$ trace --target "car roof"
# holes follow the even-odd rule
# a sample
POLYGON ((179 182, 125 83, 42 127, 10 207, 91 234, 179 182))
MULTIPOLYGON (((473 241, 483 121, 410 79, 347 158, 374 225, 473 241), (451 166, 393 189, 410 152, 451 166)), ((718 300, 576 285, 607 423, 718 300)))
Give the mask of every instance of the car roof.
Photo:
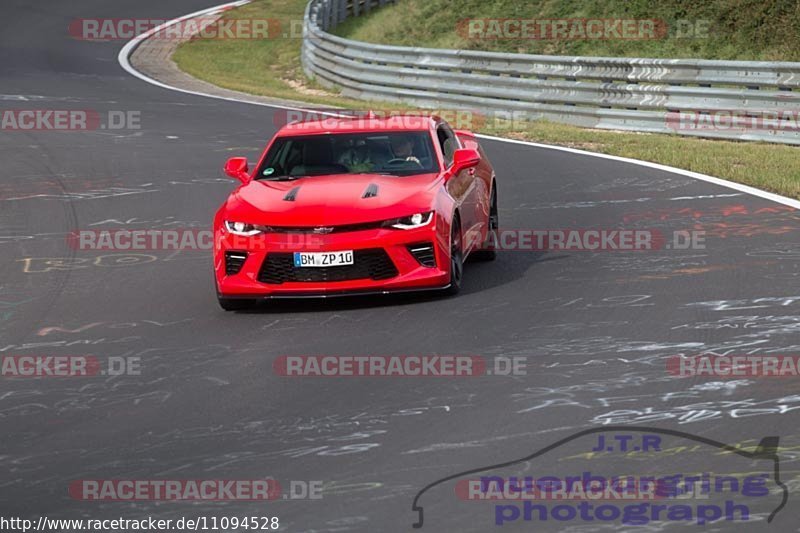
POLYGON ((436 115, 413 114, 397 114, 390 116, 377 116, 369 112, 367 115, 339 117, 334 116, 311 120, 293 122, 282 127, 277 136, 289 136, 301 134, 346 133, 370 132, 407 131, 427 131, 433 128, 441 119, 436 115))

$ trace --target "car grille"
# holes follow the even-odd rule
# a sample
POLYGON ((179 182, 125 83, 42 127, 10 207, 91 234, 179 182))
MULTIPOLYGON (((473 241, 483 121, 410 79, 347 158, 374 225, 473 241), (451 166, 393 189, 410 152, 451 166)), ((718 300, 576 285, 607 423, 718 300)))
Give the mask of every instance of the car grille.
POLYGON ((262 265, 257 278, 261 283, 278 284, 286 282, 324 282, 343 281, 363 279, 383 280, 398 276, 398 271, 386 252, 382 249, 354 250, 354 264, 330 267, 294 267, 293 253, 269 253, 262 265))
POLYGON ((379 229, 385 227, 385 221, 377 221, 375 222, 370 222, 324 227, 319 228, 315 227, 289 226, 265 226, 265 232, 282 234, 286 233, 293 234, 319 234, 342 233, 379 229))

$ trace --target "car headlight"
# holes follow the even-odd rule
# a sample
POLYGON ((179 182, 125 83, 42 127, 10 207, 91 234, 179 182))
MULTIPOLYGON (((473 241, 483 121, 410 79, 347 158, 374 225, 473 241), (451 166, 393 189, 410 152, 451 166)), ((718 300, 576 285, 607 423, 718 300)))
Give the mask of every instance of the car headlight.
POLYGON ((225 226, 227 231, 235 235, 246 236, 253 236, 262 233, 263 228, 255 225, 237 221, 231 221, 225 220, 225 226))
POLYGON ((389 220, 384 223, 384 226, 402 230, 416 229, 428 225, 431 221, 433 217, 433 213, 431 210, 430 212, 418 213, 405 217, 389 220))

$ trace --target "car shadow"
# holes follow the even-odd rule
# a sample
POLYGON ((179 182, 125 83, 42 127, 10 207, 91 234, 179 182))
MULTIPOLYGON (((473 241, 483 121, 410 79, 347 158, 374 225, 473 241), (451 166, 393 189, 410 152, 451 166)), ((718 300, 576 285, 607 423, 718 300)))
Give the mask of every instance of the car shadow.
POLYGON ((464 266, 464 279, 460 294, 464 295, 477 293, 505 285, 524 277, 530 268, 538 264, 551 261, 555 261, 568 258, 568 254, 559 254, 536 251, 518 251, 510 252, 498 252, 497 258, 493 261, 468 260, 464 266))
MULTIPOLYGON (((324 298, 277 299, 259 301, 255 308, 236 312, 242 314, 263 314, 328 312, 422 304, 452 298, 444 290, 432 290, 381 295, 353 295, 324 298)), ((467 260, 464 270, 464 281, 459 295, 466 295, 478 293, 507 284, 523 277, 531 267, 539 263, 568 258, 566 254, 555 255, 542 252, 521 252, 507 253, 500 252, 495 261, 487 261, 467 260)))

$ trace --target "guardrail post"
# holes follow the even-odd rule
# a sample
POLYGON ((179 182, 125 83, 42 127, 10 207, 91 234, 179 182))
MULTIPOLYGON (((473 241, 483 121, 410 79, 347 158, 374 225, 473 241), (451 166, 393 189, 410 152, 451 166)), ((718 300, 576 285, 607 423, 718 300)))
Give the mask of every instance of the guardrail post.
POLYGON ((322 30, 327 31, 329 28, 329 0, 321 0, 320 4, 321 10, 320 16, 318 17, 322 30))
POLYGON ((329 13, 330 20, 329 24, 329 28, 334 29, 338 24, 338 6, 341 0, 329 0, 329 6, 330 4, 329 13))

